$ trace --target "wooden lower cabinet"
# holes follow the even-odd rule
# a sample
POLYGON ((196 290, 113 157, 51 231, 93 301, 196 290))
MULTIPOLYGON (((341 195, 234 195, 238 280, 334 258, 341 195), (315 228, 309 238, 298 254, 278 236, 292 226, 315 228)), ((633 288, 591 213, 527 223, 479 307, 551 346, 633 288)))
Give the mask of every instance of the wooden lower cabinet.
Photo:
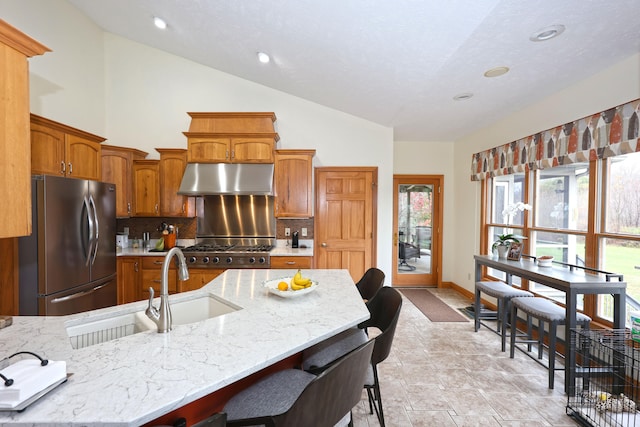
POLYGON ((274 269, 310 268, 312 267, 312 257, 304 256, 271 256, 271 268, 274 269))
POLYGON ((117 291, 117 300, 118 304, 124 304, 140 300, 141 298, 141 279, 142 275, 141 270, 141 262, 139 257, 118 257, 117 262, 117 283, 118 287, 117 291))
MULTIPOLYGON (((149 287, 153 287, 156 297, 160 296, 160 285, 164 256, 122 256, 117 258, 118 296, 118 304, 124 304, 149 298, 149 287)), ((190 278, 186 281, 179 281, 175 263, 171 262, 168 278, 169 292, 171 294, 190 291, 199 289, 223 273, 226 269, 195 269, 189 268, 189 274, 190 278)))
MULTIPOLYGON (((160 296, 160 291, 162 271, 162 265, 164 261, 164 256, 154 257, 156 256, 146 256, 142 258, 142 277, 140 290, 142 299, 149 299, 149 288, 152 287, 155 293, 155 297, 160 296)), ((168 288, 169 294, 177 293, 177 268, 174 262, 172 261, 169 268, 168 277, 168 288)))
POLYGON ((181 281, 177 284, 181 292, 185 292, 199 289, 223 273, 226 269, 193 269, 189 268, 189 279, 185 281, 181 281))

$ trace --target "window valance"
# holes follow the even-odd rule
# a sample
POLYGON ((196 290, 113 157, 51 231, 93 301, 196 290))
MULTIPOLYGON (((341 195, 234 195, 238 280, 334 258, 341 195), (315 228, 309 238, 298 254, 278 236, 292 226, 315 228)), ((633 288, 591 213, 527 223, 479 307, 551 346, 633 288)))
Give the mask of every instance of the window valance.
POLYGON ((584 118, 472 155, 471 180, 476 181, 490 177, 509 174, 610 157, 640 151, 639 131, 640 119, 640 99, 635 100, 584 118))

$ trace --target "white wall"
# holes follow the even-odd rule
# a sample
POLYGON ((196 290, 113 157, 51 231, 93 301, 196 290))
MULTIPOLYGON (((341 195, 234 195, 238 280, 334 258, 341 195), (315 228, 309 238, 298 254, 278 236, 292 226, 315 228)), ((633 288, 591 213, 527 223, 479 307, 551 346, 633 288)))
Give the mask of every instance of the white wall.
POLYGON ((203 111, 274 111, 277 117, 276 129, 280 136, 279 148, 316 148, 315 166, 378 166, 378 266, 389 275, 391 262, 391 229, 393 134, 391 129, 319 105, 230 75, 111 34, 105 34, 105 43, 107 71, 106 75, 107 131, 110 144, 134 147, 148 152, 150 158, 158 158, 156 147, 186 147, 186 137, 181 133, 188 130, 190 119, 186 112, 203 111))
POLYGON ((469 290, 473 290, 473 255, 479 253, 479 234, 480 183, 470 181, 470 170, 472 154, 587 116, 630 101, 640 97, 640 54, 636 54, 591 77, 579 82, 522 110, 518 111, 486 128, 478 131, 455 142, 454 159, 455 170, 454 177, 454 234, 447 237, 457 242, 455 254, 450 251, 447 255, 455 259, 456 268, 452 270, 452 281, 469 290))
POLYGON ((442 194, 443 210, 443 250, 442 281, 447 282, 452 280, 453 271, 455 267, 455 253, 457 245, 456 241, 450 238, 454 233, 455 228, 454 219, 454 190, 455 186, 453 156, 455 145, 451 142, 418 142, 396 141, 394 145, 394 174, 444 175, 444 190, 442 194))
POLYGON ((317 150, 314 166, 378 166, 378 267, 391 275, 391 194, 393 167, 393 129, 333 110, 148 47, 102 31, 64 0, 1 0, 0 15, 8 22, 51 48, 54 52, 31 61, 32 112, 105 137, 109 144, 133 147, 149 152, 151 158, 158 158, 156 147, 186 147, 186 139, 182 133, 188 130, 189 120, 188 111, 274 111, 277 117, 276 128, 280 136, 279 148, 313 148, 317 150))
POLYGON ((1 0, 0 5, 0 18, 45 45, 53 51, 29 60, 30 74, 30 92, 31 112, 70 125, 101 136, 106 136, 105 121, 104 64, 103 31, 65 0, 1 0))

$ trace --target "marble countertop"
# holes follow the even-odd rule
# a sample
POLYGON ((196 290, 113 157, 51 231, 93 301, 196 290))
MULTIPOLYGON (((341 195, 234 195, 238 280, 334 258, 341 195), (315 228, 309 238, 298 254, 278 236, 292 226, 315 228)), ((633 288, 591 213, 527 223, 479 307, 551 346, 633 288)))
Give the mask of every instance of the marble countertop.
POLYGON ((146 302, 139 302, 62 317, 17 316, 13 318, 13 325, 0 330, 0 359, 18 351, 33 351, 49 359, 67 361, 67 372, 73 374, 69 380, 21 413, 0 412, 0 424, 63 426, 138 426, 207 395, 365 320, 369 314, 347 270, 306 270, 307 275, 320 283, 315 291, 296 298, 283 298, 269 293, 261 284, 266 280, 294 274, 295 270, 244 269, 227 271, 200 290, 173 295, 169 299, 173 303, 211 294, 241 308, 234 312, 193 324, 175 326, 171 332, 165 334, 149 331, 76 350, 72 349, 65 327, 85 322, 111 317, 116 313, 131 313, 146 309, 146 302))

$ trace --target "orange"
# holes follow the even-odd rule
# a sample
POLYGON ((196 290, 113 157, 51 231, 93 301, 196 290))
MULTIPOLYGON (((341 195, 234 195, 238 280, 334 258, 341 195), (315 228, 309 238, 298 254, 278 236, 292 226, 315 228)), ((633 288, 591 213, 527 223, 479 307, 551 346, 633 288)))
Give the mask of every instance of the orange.
POLYGON ((279 291, 287 291, 289 289, 289 285, 286 282, 282 281, 280 282, 279 282, 277 286, 279 291))

